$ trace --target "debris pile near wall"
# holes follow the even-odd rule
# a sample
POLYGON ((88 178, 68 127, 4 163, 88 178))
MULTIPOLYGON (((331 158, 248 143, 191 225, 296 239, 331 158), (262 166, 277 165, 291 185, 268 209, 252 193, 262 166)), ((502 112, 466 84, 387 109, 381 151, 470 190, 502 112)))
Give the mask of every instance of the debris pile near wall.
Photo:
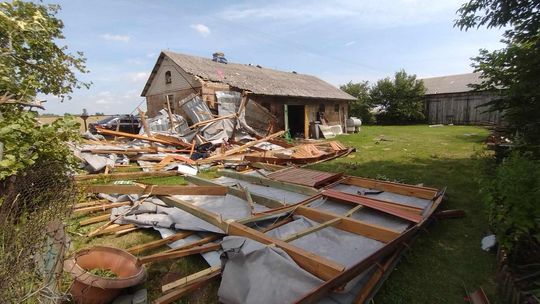
POLYGON ((218 108, 218 115, 213 115, 207 105, 199 96, 192 94, 179 103, 181 111, 184 115, 173 114, 169 106, 161 111, 158 116, 147 119, 144 112, 140 111, 142 127, 139 135, 101 128, 97 128, 98 135, 87 133, 85 141, 81 144, 72 146, 74 153, 81 161, 87 171, 93 173, 102 172, 109 173, 114 167, 133 166, 134 161, 144 172, 175 170, 187 174, 196 174, 200 168, 206 168, 218 163, 228 166, 244 166, 252 162, 264 162, 274 164, 305 164, 323 161, 345 155, 353 151, 337 141, 327 142, 316 141, 299 144, 293 144, 285 139, 285 131, 274 132, 276 118, 266 109, 237 92, 217 92, 218 108))

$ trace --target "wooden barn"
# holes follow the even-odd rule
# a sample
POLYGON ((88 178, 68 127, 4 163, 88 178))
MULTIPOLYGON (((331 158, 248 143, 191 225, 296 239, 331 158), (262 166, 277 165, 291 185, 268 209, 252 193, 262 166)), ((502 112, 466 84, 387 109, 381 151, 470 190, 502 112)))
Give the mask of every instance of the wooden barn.
POLYGON ((473 84, 479 84, 481 81, 480 74, 476 73, 463 74, 422 79, 426 88, 426 111, 429 124, 499 124, 501 117, 500 112, 486 112, 487 108, 482 106, 497 97, 495 94, 483 91, 475 91, 468 85, 473 84))
POLYGON ((348 114, 348 102, 356 99, 330 84, 314 76, 290 72, 280 71, 247 64, 227 63, 222 61, 165 51, 160 54, 141 95, 147 99, 147 112, 150 117, 155 116, 164 106, 169 98, 173 112, 178 113, 178 103, 187 96, 193 93, 197 94, 203 98, 212 110, 217 110, 216 97, 215 92, 220 91, 232 91, 247 92, 250 99, 268 109, 277 119, 277 127, 281 129, 289 129, 292 135, 302 135, 308 139, 310 131, 310 124, 324 116, 329 125, 340 125, 344 131, 348 114))

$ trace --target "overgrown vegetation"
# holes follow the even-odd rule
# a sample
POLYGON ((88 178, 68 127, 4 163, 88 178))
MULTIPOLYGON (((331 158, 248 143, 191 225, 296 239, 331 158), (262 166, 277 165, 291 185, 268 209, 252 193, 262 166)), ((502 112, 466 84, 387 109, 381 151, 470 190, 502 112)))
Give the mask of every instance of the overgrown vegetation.
POLYGON ((516 261, 530 263, 534 262, 530 257, 538 259, 540 252, 540 209, 538 197, 540 193, 540 163, 529 158, 520 153, 515 152, 498 166, 491 169, 488 177, 483 179, 482 186, 483 199, 486 204, 491 226, 496 234, 498 242, 510 255, 510 261, 516 261))
POLYGON ((39 93, 59 96, 62 100, 76 89, 90 85, 77 80, 76 73, 86 73, 85 60, 81 53, 69 54, 66 46, 58 45, 64 37, 62 33, 63 23, 56 16, 60 6, 15 0, 0 3, 0 227, 0 298, 7 303, 30 303, 57 302, 62 300, 63 292, 57 287, 58 271, 63 259, 63 221, 69 216, 75 197, 75 187, 73 181, 67 174, 76 164, 66 142, 78 139, 78 124, 71 118, 60 119, 50 124, 43 125, 38 122, 36 113, 27 109, 27 105, 35 105, 34 100, 39 93))
POLYGON ((496 28, 505 28, 502 41, 506 46, 502 49, 491 52, 482 48, 478 56, 472 60, 476 71, 483 74, 483 82, 475 89, 494 91, 500 94, 501 98, 494 100, 488 104, 490 110, 497 110, 504 111, 504 119, 509 125, 511 132, 519 137, 518 145, 521 150, 532 151, 537 159, 540 155, 540 103, 540 2, 535 0, 514 1, 510 0, 473 0, 466 3, 458 10, 459 18, 454 24, 461 29, 466 30, 479 27, 496 28))
POLYGON ((409 75, 403 70, 395 73, 393 78, 388 77, 378 81, 371 87, 367 81, 356 83, 350 82, 339 87, 344 91, 357 98, 355 102, 349 104, 349 115, 360 117, 364 123, 369 124, 376 122, 382 124, 411 124, 421 122, 425 120, 424 111, 424 100, 425 88, 422 81, 416 79, 416 75, 409 75))

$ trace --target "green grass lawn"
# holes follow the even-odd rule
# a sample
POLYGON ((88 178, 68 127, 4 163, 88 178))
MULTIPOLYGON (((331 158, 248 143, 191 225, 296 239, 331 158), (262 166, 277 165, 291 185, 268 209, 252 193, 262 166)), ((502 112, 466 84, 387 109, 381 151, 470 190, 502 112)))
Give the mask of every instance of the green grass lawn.
POLYGON ((475 155, 484 149, 483 141, 489 133, 485 128, 466 126, 448 126, 431 128, 423 126, 365 126, 359 134, 351 135, 343 135, 337 138, 346 145, 354 147, 358 150, 347 157, 312 166, 317 169, 414 184, 422 183, 427 186, 439 188, 447 186, 446 199, 442 205, 442 209, 464 209, 468 215, 461 219, 449 219, 436 222, 413 243, 409 252, 393 272, 375 298, 375 303, 464 303, 465 285, 470 292, 482 286, 494 301, 494 279, 495 255, 481 250, 480 245, 481 238, 486 234, 488 227, 483 205, 479 197, 476 179, 480 176, 479 161, 475 155))
MULTIPOLYGON (((494 255, 480 250, 480 241, 487 231, 487 221, 479 198, 476 180, 480 173, 478 166, 479 160, 474 158, 476 153, 483 150, 483 141, 489 133, 486 129, 477 127, 451 126, 432 128, 425 126, 367 126, 358 134, 341 136, 336 138, 347 145, 355 147, 357 151, 345 157, 311 167, 318 169, 368 177, 436 187, 448 187, 443 209, 464 209, 467 213, 466 218, 444 220, 435 223, 412 244, 411 249, 398 265, 377 295, 375 303, 464 303, 464 285, 470 291, 482 286, 493 301, 494 287, 493 279, 495 260, 494 255)), ((165 262, 148 264, 149 280, 145 285, 149 290, 152 300, 157 297, 165 275, 176 278, 185 276, 207 267, 201 257, 196 256, 165 262)), ((100 244, 110 245, 125 248, 159 238, 158 233, 146 229, 119 236, 104 236, 87 239, 83 237, 74 238, 75 249, 100 244)), ((179 303, 208 303, 217 301, 216 292, 220 282, 215 281, 199 291, 183 299, 179 303)), ((152 184, 186 184, 182 177, 146 178, 140 182, 152 184)), ((87 233, 97 228, 100 224, 78 228, 74 218, 71 229, 80 233, 87 233)), ((206 179, 217 176, 214 170, 200 174, 206 179)))

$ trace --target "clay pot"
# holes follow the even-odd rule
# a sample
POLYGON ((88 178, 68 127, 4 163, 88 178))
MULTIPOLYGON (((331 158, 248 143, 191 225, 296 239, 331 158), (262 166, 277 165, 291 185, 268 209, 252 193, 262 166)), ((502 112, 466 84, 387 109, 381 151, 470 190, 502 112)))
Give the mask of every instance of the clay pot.
POLYGON ((97 246, 92 248, 79 251, 75 255, 64 262, 64 271, 69 272, 74 279, 70 292, 76 302, 80 304, 104 304, 109 303, 117 297, 124 289, 140 284, 146 280, 146 272, 144 267, 137 264, 137 258, 131 254, 123 250, 117 248, 101 246, 97 246), (118 275, 116 278, 106 278, 94 275, 87 271, 95 268, 109 269, 118 275))

